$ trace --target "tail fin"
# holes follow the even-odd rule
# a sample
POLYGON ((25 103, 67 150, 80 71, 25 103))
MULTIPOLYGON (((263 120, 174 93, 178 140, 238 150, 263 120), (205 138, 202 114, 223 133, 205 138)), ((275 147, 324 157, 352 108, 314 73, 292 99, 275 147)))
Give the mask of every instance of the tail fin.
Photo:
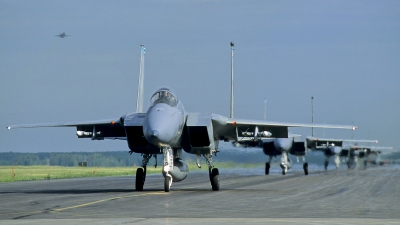
POLYGON ((141 46, 141 56, 140 60, 139 77, 137 93, 136 112, 138 113, 142 113, 143 111, 143 106, 144 84, 144 61, 145 51, 146 49, 144 45, 142 43, 141 46))

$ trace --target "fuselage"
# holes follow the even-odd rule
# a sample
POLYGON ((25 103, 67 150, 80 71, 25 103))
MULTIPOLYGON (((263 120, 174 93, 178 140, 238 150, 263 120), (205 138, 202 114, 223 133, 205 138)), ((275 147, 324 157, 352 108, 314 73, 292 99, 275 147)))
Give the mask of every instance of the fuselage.
POLYGON ((183 128, 185 123, 186 113, 182 104, 177 97, 177 95, 169 88, 162 88, 155 92, 155 93, 151 99, 151 106, 146 113, 143 126, 143 133, 148 142, 156 146, 162 147, 163 146, 168 146, 174 148, 181 148, 180 142, 181 142, 183 128))
POLYGON ((293 145, 294 139, 291 137, 287 138, 275 138, 274 141, 274 146, 277 151, 281 153, 284 151, 290 151, 293 145))
POLYGON ((330 146, 324 149, 324 153, 326 156, 330 156, 339 155, 341 153, 342 149, 342 147, 340 146, 330 146))

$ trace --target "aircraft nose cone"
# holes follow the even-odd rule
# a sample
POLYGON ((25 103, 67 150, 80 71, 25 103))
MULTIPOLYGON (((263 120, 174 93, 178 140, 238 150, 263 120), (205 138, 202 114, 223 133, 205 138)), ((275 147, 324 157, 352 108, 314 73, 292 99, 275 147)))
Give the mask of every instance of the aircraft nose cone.
POLYGON ((150 134, 151 137, 154 138, 158 138, 159 136, 159 132, 156 130, 152 130, 150 134))

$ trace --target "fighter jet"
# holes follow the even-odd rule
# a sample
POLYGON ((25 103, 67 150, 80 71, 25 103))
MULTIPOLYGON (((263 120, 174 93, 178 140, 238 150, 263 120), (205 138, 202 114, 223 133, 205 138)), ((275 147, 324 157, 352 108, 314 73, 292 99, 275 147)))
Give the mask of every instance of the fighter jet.
POLYGON ((363 160, 364 169, 366 169, 367 165, 368 160, 369 161, 373 164, 379 164, 380 160, 379 159, 380 154, 384 151, 387 150, 391 150, 394 148, 390 147, 370 146, 362 146, 354 145, 349 148, 345 153, 349 154, 348 155, 347 159, 348 157, 347 165, 349 169, 354 167, 356 166, 359 159, 363 160))
POLYGON ((282 175, 285 175, 287 171, 291 168, 292 164, 291 160, 288 156, 289 153, 297 157, 301 157, 303 164, 303 168, 305 175, 308 175, 308 164, 305 160, 306 150, 304 142, 299 141, 295 141, 296 137, 302 136, 289 133, 287 138, 261 138, 257 140, 251 137, 253 133, 246 132, 242 132, 242 136, 238 136, 238 140, 231 143, 237 147, 258 147, 263 149, 264 154, 268 155, 269 158, 265 165, 265 175, 269 175, 269 170, 271 166, 271 162, 274 157, 281 156, 280 164, 279 164, 282 170, 282 175))
POLYGON ((62 33, 58 34, 60 35, 53 35, 55 36, 59 36, 57 37, 64 38, 69 36, 73 36, 71 35, 66 35, 66 33, 64 32, 62 33))
POLYGON ((324 166, 326 171, 328 166, 330 157, 334 156, 334 162, 337 169, 340 164, 340 157, 348 157, 349 151, 352 147, 357 145, 356 143, 378 143, 378 140, 364 140, 342 139, 332 139, 326 138, 306 137, 306 145, 308 149, 316 151, 321 151, 325 154, 325 159, 324 166))
POLYGON ((15 125, 8 126, 7 129, 22 128, 55 127, 75 127, 77 137, 95 140, 113 139, 126 140, 131 153, 138 153, 142 155, 142 166, 136 170, 135 187, 137 191, 142 191, 146 177, 146 169, 150 159, 159 155, 163 155, 162 173, 164 177, 164 191, 169 193, 172 182, 181 182, 187 177, 189 171, 187 165, 182 159, 183 152, 197 155, 196 165, 201 168, 200 157, 204 157, 208 166, 209 178, 213 191, 220 190, 219 170, 214 166, 212 154, 218 152, 219 141, 232 142, 239 142, 246 138, 256 143, 266 138, 289 138, 288 127, 304 127, 350 129, 356 130, 356 126, 348 125, 336 125, 276 122, 267 121, 230 118, 209 112, 199 113, 191 113, 185 110, 183 103, 173 89, 169 87, 162 87, 155 91, 150 99, 151 105, 146 112, 142 112, 143 97, 144 45, 142 45, 142 51, 139 78, 139 82, 137 102, 137 111, 112 119, 93 121, 15 125))
POLYGON ((99 121, 89 121, 66 123, 52 123, 8 126, 7 129, 22 128, 53 127, 76 127, 78 138, 88 138, 92 140, 117 139, 127 140, 131 152, 143 154, 142 167, 137 169, 136 176, 136 190, 141 191, 145 182, 147 165, 150 158, 159 154, 163 155, 163 167, 162 172, 165 178, 164 191, 169 192, 172 182, 178 182, 184 180, 189 172, 186 163, 182 161, 182 149, 187 153, 197 155, 197 164, 200 168, 200 155, 203 155, 208 165, 212 190, 219 190, 219 170, 213 166, 212 153, 217 153, 219 141, 239 141, 240 130, 253 130, 253 140, 258 140, 263 137, 288 138, 288 127, 309 127, 324 128, 357 129, 350 125, 337 125, 294 123, 264 121, 228 118, 224 116, 212 113, 190 113, 186 111, 176 92, 168 87, 161 87, 151 96, 151 105, 146 113, 133 113, 124 115, 119 118, 99 121))

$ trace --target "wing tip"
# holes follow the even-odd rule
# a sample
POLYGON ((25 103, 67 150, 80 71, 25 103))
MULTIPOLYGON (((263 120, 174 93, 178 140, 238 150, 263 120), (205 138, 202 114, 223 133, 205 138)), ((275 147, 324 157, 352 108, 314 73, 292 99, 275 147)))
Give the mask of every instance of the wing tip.
POLYGON ((5 127, 9 130, 12 128, 9 126, 5 127))
POLYGON ((356 130, 357 128, 357 126, 353 126, 352 130, 356 130))

